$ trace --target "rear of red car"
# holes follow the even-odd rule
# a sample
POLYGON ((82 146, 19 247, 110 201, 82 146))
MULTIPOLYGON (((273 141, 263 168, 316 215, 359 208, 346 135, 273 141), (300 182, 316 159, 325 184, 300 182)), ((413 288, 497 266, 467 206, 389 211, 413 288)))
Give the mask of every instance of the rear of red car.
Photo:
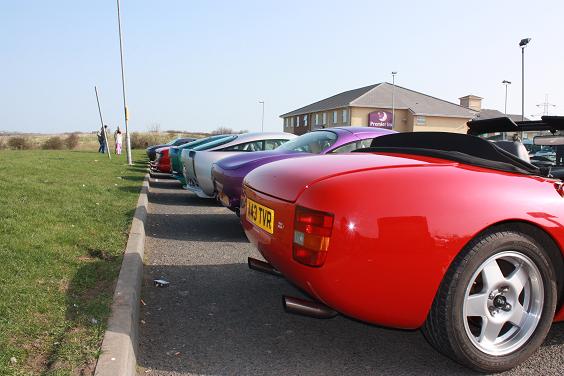
MULTIPOLYGON (((417 328, 423 324, 438 288, 453 259, 473 237, 489 226, 509 218, 531 221, 537 221, 530 214, 533 210, 560 215, 554 211, 561 199, 550 181, 521 175, 482 169, 435 158, 361 154, 303 158, 275 162, 255 169, 245 177, 241 209, 241 221, 247 236, 270 264, 316 300, 346 315, 368 322, 399 328, 417 328), (515 200, 515 197, 528 197, 528 200, 515 200), (450 199, 445 200, 446 191, 450 199)), ((546 221, 537 222, 556 238, 564 238, 564 230, 546 221)))
MULTIPOLYGON (((396 252, 391 257, 383 250, 381 259, 377 260, 377 254, 363 247, 371 241, 370 219, 365 217, 364 208, 371 208, 374 203, 353 200, 355 192, 366 188, 347 183, 353 176, 378 169, 380 164, 385 164, 387 169, 429 164, 421 161, 363 154, 356 155, 328 156, 322 165, 316 157, 304 157, 298 162, 290 160, 273 163, 254 170, 245 178, 241 209, 241 221, 247 236, 265 258, 288 279, 297 285, 317 300, 340 312, 366 321, 401 327, 415 327, 421 323, 426 305, 419 302, 426 299, 425 293, 412 299, 406 306, 420 307, 417 313, 407 311, 392 318, 387 316, 394 309, 383 309, 378 301, 400 302, 403 298, 392 289, 382 286, 381 279, 387 278, 388 262, 399 263, 403 256, 396 252), (375 295, 371 302, 364 301, 367 295, 375 295), (332 184, 342 180, 343 184, 332 184)), ((441 278, 438 276, 427 281, 436 285, 441 278)), ((387 199, 374 193, 372 197, 376 200, 387 199)), ((427 297, 435 292, 429 290, 427 297)))
POLYGON ((170 158, 169 153, 171 147, 165 147, 163 148, 157 149, 156 153, 156 157, 155 161, 151 165, 156 171, 164 173, 172 173, 170 158))

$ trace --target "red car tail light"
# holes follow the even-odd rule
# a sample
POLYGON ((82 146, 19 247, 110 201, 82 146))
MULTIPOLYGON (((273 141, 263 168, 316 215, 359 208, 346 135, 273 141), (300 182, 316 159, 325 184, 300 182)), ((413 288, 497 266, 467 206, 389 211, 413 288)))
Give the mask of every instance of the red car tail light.
POLYGON ((325 261, 333 226, 334 214, 309 209, 298 206, 295 213, 293 248, 293 257, 296 261, 309 266, 318 267, 322 266, 325 261))

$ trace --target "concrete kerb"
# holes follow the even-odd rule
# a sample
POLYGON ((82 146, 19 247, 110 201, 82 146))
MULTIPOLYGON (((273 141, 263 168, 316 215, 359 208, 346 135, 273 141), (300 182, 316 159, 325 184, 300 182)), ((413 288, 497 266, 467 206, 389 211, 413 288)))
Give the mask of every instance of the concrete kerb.
POLYGON ((102 344, 101 353, 95 369, 95 376, 108 376, 112 375, 129 376, 136 375, 136 357, 138 345, 138 330, 139 308, 142 280, 145 237, 145 224, 148 207, 148 201, 149 173, 144 179, 131 227, 128 240, 115 290, 108 324, 102 344))

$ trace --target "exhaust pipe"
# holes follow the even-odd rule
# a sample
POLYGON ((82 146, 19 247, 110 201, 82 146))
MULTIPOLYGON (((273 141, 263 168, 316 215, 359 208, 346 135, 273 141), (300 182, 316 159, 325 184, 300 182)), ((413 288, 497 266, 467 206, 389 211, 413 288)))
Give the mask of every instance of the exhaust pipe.
POLYGON ((281 276, 281 273, 270 264, 267 262, 262 261, 251 257, 248 257, 248 265, 250 269, 256 270, 261 272, 278 276, 281 276))
POLYGON ((282 299, 284 308, 286 312, 322 319, 326 319, 335 317, 338 313, 334 310, 321 303, 316 302, 288 296, 283 296, 282 299))

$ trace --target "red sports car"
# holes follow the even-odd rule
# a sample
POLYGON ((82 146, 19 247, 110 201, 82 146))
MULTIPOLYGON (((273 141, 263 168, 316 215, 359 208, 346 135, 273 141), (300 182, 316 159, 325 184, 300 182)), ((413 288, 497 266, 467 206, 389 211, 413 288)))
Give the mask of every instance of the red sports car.
POLYGON ((562 298, 564 279, 564 183, 536 167, 480 138, 468 135, 422 132, 386 135, 375 139, 371 147, 359 153, 306 157, 275 162, 255 169, 245 177, 241 209, 241 221, 247 236, 268 262, 249 259, 250 268, 282 275, 310 295, 313 301, 284 296, 283 302, 287 311, 325 318, 340 313, 367 322, 396 328, 421 329, 430 343, 444 354, 469 367, 483 372, 497 372, 512 368, 524 360, 541 345, 553 321, 564 321, 562 298))

